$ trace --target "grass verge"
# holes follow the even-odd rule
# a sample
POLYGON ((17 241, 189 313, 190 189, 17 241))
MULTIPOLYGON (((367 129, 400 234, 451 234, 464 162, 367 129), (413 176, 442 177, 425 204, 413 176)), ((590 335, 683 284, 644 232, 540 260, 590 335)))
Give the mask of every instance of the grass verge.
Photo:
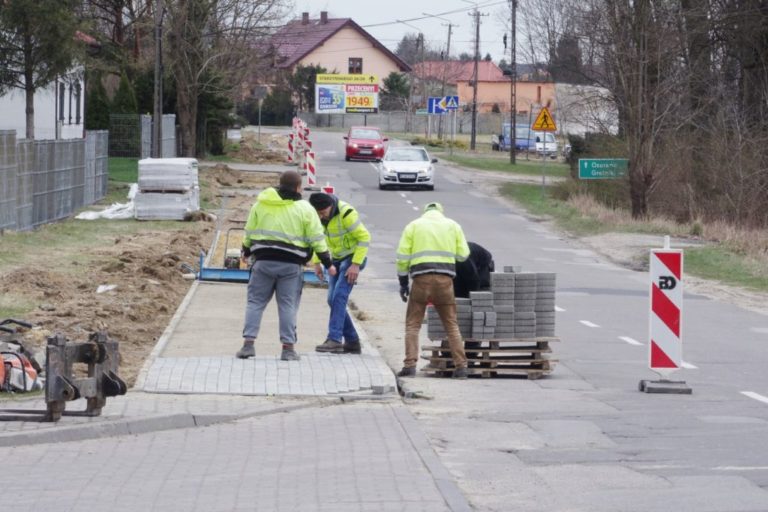
POLYGON ((565 177, 569 175, 569 168, 567 164, 562 163, 551 160, 547 160, 543 162, 540 160, 531 160, 527 161, 521 158, 518 158, 515 165, 510 164, 508 155, 490 154, 467 154, 455 153, 452 155, 445 153, 439 155, 442 159, 453 162, 464 167, 481 170, 506 172, 514 174, 525 175, 541 176, 543 171, 545 176, 552 177, 565 177))
MULTIPOLYGON (((598 206, 595 201, 582 196, 565 201, 554 198, 550 187, 543 192, 540 186, 526 184, 506 183, 500 187, 501 194, 514 200, 532 214, 551 218, 561 229, 575 236, 587 236, 610 232, 641 233, 686 237, 702 229, 700 220, 690 224, 681 224, 667 219, 633 220, 628 211, 598 206)), ((691 275, 720 282, 724 284, 761 292, 768 292, 768 252, 763 244, 755 244, 756 235, 746 231, 737 236, 730 229, 725 236, 723 227, 717 224, 703 226, 704 238, 709 241, 705 247, 685 249, 685 272, 691 275)))

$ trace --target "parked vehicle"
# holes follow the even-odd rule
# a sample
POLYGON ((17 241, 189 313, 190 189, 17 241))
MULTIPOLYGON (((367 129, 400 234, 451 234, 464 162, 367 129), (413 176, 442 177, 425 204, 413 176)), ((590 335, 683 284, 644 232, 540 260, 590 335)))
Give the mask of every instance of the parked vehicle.
POLYGON ((384 157, 385 149, 385 143, 389 138, 383 137, 379 128, 375 127, 363 126, 365 127, 351 127, 347 135, 342 138, 346 141, 345 154, 345 160, 350 161, 351 159, 370 160, 378 160, 384 157))
POLYGON ((433 164, 439 161, 435 158, 431 158, 425 147, 417 146, 398 146, 388 148, 383 160, 378 164, 379 180, 379 189, 384 189, 396 186, 404 186, 422 188, 429 190, 434 190, 434 168, 433 164))
MULTIPOLYGON (((518 124, 515 128, 515 147, 516 151, 527 151, 534 152, 540 156, 549 156, 553 158, 557 156, 559 150, 557 141, 553 133, 549 132, 535 132, 527 125, 518 124)), ((509 151, 511 142, 510 133, 510 123, 504 123, 502 126, 502 133, 494 136, 492 140, 492 149, 500 151, 509 151)))

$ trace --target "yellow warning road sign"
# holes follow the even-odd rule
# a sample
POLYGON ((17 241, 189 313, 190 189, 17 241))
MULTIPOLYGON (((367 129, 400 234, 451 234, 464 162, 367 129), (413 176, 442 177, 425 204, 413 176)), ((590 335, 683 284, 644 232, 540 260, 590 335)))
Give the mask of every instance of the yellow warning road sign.
POLYGON ((536 131, 553 132, 557 130, 556 125, 554 119, 551 115, 547 107, 543 107, 539 113, 537 117, 532 126, 532 130, 536 131))

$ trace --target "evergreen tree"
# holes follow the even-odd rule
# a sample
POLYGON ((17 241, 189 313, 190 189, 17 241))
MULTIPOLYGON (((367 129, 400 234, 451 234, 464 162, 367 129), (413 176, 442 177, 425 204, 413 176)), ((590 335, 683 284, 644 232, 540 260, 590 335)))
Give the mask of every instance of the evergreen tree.
POLYGON ((87 130, 109 130, 109 119, 110 109, 109 100, 101 79, 100 75, 94 73, 90 75, 87 84, 85 115, 85 126, 87 130))
POLYGON ((138 106, 134 90, 126 74, 122 73, 120 80, 119 85, 112 102, 112 113, 117 114, 138 114, 138 106))

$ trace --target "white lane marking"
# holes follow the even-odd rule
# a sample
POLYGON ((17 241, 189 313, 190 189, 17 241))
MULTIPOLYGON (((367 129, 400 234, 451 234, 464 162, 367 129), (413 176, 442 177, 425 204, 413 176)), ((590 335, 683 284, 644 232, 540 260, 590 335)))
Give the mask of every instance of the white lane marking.
POLYGON ((401 192, 400 193, 400 194, 402 198, 406 198, 407 197, 405 193, 401 192))
POLYGON ((565 309, 558 306, 555 306, 555 311, 558 312, 563 312, 567 311, 565 309))
POLYGON ((619 338, 629 344, 639 346, 645 345, 643 343, 636 340, 630 337, 624 336, 619 336, 619 338))
POLYGON ((768 397, 766 397, 757 393, 750 391, 741 391, 740 393, 748 397, 761 402, 768 404, 768 397))
POLYGON ((407 205, 408 204, 411 204, 412 206, 413 202, 413 201, 410 200, 406 200, 407 205))
POLYGON ((711 469, 717 470, 730 471, 761 471, 768 470, 768 466, 718 466, 711 469))
POLYGON ((749 329, 752 331, 752 332, 764 334, 768 333, 768 327, 753 327, 749 329))
POLYGON ((599 328, 600 326, 589 321, 585 320, 580 320, 580 324, 581 323, 586 326, 593 328, 599 328))
POLYGON ((698 367, 692 364, 685 361, 682 361, 681 363, 681 367, 687 369, 698 369, 698 367))
POLYGON ((418 211, 419 211, 419 208, 415 206, 413 206, 413 210, 418 211))

